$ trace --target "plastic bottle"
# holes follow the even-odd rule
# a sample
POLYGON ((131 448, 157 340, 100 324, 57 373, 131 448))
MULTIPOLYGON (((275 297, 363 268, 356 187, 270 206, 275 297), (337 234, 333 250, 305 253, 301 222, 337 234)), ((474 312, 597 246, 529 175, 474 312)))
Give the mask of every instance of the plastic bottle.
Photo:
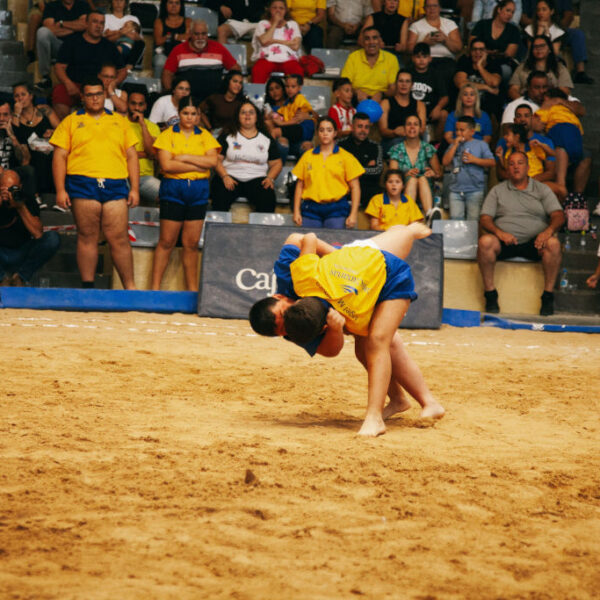
POLYGON ((571 245, 570 236, 568 233, 565 235, 564 242, 564 250, 565 252, 569 252, 571 249, 571 245))
POLYGON ((595 224, 591 226, 590 231, 590 235, 593 240, 596 240, 597 238, 597 227, 595 224))
POLYGON ((561 291, 567 291, 569 288, 568 273, 566 268, 562 268, 559 286, 561 291))
POLYGON ((580 248, 583 250, 585 250, 587 243, 587 241, 585 235, 586 234, 585 230, 582 230, 581 233, 580 244, 580 248))

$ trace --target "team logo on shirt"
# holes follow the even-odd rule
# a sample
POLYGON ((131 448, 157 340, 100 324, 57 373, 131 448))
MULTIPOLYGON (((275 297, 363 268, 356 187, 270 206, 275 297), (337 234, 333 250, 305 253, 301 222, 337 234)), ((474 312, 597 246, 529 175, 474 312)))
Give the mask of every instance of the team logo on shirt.
POLYGON ((234 141, 233 144, 233 148, 236 150, 240 150, 242 147, 240 143, 236 141, 234 141))
POLYGON ((77 128, 81 128, 85 127, 85 124, 81 121, 80 121, 77 126, 77 128))
POLYGON ((358 295, 358 289, 352 286, 348 285, 342 285, 341 287, 345 292, 353 294, 358 295))

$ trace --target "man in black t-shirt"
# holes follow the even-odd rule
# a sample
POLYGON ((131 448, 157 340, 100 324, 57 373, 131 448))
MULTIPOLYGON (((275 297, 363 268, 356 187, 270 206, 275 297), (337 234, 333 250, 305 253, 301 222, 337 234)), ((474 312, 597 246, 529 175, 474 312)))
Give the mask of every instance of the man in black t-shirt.
POLYGON ((484 41, 478 38, 473 38, 470 43, 469 54, 461 56, 457 62, 454 83, 457 89, 468 82, 473 83, 478 90, 480 95, 481 108, 490 115, 495 115, 498 119, 506 95, 501 90, 502 75, 500 65, 488 56, 487 48, 484 41))
POLYGON ((52 95, 53 107, 60 119, 66 117, 71 107, 79 101, 80 83, 87 78, 96 77, 104 63, 114 64, 117 69, 117 86, 127 77, 127 71, 124 66, 122 56, 115 44, 103 37, 105 18, 103 14, 93 10, 87 16, 85 32, 75 34, 66 40, 60 48, 55 69, 56 75, 60 82, 54 89, 52 95))
POLYGON ((349 152, 358 160, 365 170, 364 174, 358 178, 361 190, 361 208, 366 207, 372 196, 381 193, 380 177, 383 171, 383 153, 381 145, 367 138, 370 132, 371 122, 367 114, 359 112, 354 115, 352 123, 351 135, 339 141, 339 146, 349 152))
POLYGON ((44 10, 42 18, 42 25, 36 35, 36 45, 39 71, 42 78, 37 87, 48 90, 52 85, 50 77, 51 60, 56 57, 59 49, 63 41, 76 32, 81 32, 85 29, 86 17, 90 10, 88 3, 83 0, 56 0, 46 4, 44 10))
POLYGON ((434 141, 441 141, 443 137, 444 127, 448 113, 446 108, 449 100, 445 78, 436 70, 431 67, 432 58, 429 44, 419 43, 414 46, 412 57, 413 66, 408 70, 411 72, 413 81, 411 90, 411 94, 414 100, 425 102, 428 122, 434 125, 434 141))
POLYGON ((59 234, 54 231, 43 232, 39 209, 34 199, 23 196, 20 178, 15 171, 4 170, 0 176, 0 286, 22 286, 32 279, 33 274, 55 254, 60 244, 59 234))

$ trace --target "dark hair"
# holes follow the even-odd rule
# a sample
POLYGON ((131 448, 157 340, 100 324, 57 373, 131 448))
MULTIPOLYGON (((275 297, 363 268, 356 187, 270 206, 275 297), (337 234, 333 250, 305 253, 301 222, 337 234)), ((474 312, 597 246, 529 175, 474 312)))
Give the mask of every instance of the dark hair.
POLYGON ((406 74, 410 75, 412 81, 413 79, 414 81, 413 72, 408 69, 404 68, 400 68, 397 73, 395 79, 396 83, 398 79, 398 77, 402 74, 406 74))
POLYGON ((538 70, 534 70, 528 75, 526 83, 528 87, 534 78, 543 78, 548 79, 548 75, 544 71, 538 70))
POLYGON ((94 14, 98 14, 104 17, 105 19, 105 13, 98 9, 92 9, 87 13, 86 18, 86 22, 90 22, 89 21, 90 16, 94 14))
POLYGON ((538 30, 537 7, 541 2, 544 2, 552 12, 551 17, 551 21, 555 23, 557 22, 557 16, 555 4, 552 0, 536 0, 535 4, 535 8, 533 12, 532 23, 532 31, 535 32, 538 30))
POLYGON ((565 100, 569 99, 567 95, 564 91, 559 88, 551 88, 545 93, 546 97, 553 98, 560 98, 565 100))
POLYGON ((302 75, 295 73, 290 73, 292 74, 287 74, 284 76, 284 80, 289 79, 294 79, 297 81, 298 85, 302 86, 304 83, 304 79, 302 75))
POLYGON ((334 120, 331 117, 327 116, 323 116, 318 119, 317 124, 317 131, 319 127, 323 122, 328 122, 332 124, 334 131, 337 131, 337 125, 334 120))
POLYGON ((277 303, 278 299, 272 296, 268 297, 258 301, 250 308, 249 317, 250 324, 253 330, 260 335, 271 337, 277 336, 275 316, 272 309, 277 303))
POLYGON ((243 90, 243 76, 241 71, 237 70, 233 70, 225 73, 223 77, 221 88, 221 94, 226 94, 229 88, 229 84, 234 76, 238 76, 242 77, 242 89, 238 93, 235 98, 235 100, 242 100, 246 97, 243 90))
POLYGON ((86 76, 81 83, 81 89, 80 87, 82 94, 84 91, 85 87, 99 86, 103 88, 103 84, 97 76, 86 76))
POLYGON ((519 136, 521 142, 526 143, 528 138, 527 132, 524 126, 520 124, 513 123, 509 123, 507 126, 507 130, 510 130, 514 134, 519 136))
MULTIPOLYGON (((129 0, 125 0, 124 13, 125 14, 129 14, 129 0)), ((111 13, 114 9, 113 8, 113 0, 110 0, 110 4, 109 2, 111 13)))
POLYGON ((422 122, 418 114, 407 114, 404 120, 404 124, 405 126, 408 119, 414 117, 415 119, 416 117, 419 122, 420 126, 422 126, 422 122))
POLYGON ((242 107, 249 105, 254 109, 257 118, 256 123, 256 127, 259 132, 262 133, 268 137, 270 137, 268 132, 264 124, 262 113, 251 100, 244 98, 240 103, 236 110, 234 116, 229 125, 226 129, 228 133, 235 135, 241 130, 240 117, 242 107))
POLYGON ((412 56, 416 56, 420 55, 425 56, 430 56, 431 54, 430 46, 424 42, 420 42, 415 45, 412 54, 412 56))
POLYGON ((374 31, 379 35, 381 35, 381 33, 378 28, 373 25, 368 27, 367 27, 362 31, 363 35, 368 32, 370 31, 374 31))
POLYGON ((487 45, 484 39, 477 37, 473 37, 469 43, 469 49, 472 49, 474 43, 483 43, 486 49, 487 49, 487 45))
POLYGON ((471 129, 475 130, 476 126, 476 122, 474 118, 470 116, 462 115, 456 119, 456 123, 460 122, 465 124, 471 129))
POLYGON ((352 122, 356 121, 357 120, 368 120, 370 123, 370 118, 366 113, 362 112, 357 112, 353 117, 352 122))
POLYGON ((524 62, 525 68, 527 70, 534 71, 536 68, 536 60, 533 54, 533 47, 537 39, 538 40, 543 40, 548 47, 549 53, 546 59, 546 71, 552 71, 558 78, 558 63, 550 38, 544 35, 535 35, 531 43, 527 57, 524 62))
POLYGON ((351 86, 351 81, 347 77, 343 77, 338 79, 334 80, 332 87, 332 91, 334 92, 338 89, 343 85, 350 84, 351 86))
POLYGON ((128 91, 128 102, 133 94, 139 94, 143 96, 146 104, 148 104, 149 98, 147 89, 145 85, 134 85, 136 86, 129 87, 127 91, 128 91))
MULTIPOLYGON (((168 0, 161 0, 158 17, 158 19, 164 22, 168 16, 167 10, 167 6, 168 0)), ((185 8, 183 0, 179 0, 180 4, 180 8, 179 15, 185 17, 185 8)))
POLYGON ((326 304, 318 298, 314 297, 309 297, 301 299, 287 309, 284 314, 284 325, 287 338, 299 345, 304 345, 316 338, 322 331, 327 319, 328 308, 326 304))
POLYGON ((34 95, 35 92, 32 84, 26 81, 25 81, 14 84, 12 87, 13 93, 17 90, 15 89, 19 87, 24 87, 27 91, 29 94, 34 95))
POLYGON ((524 156, 527 163, 529 162, 529 159, 526 152, 521 150, 513 150, 510 154, 507 160, 508 160, 513 156, 517 154, 524 156))
POLYGON ((403 181, 403 174, 401 170, 399 169, 390 169, 385 173, 384 182, 384 183, 388 181, 389 177, 393 175, 396 175, 400 177, 401 181, 403 181))
POLYGON ((512 3, 516 8, 516 4, 515 0, 499 0, 494 8, 493 13, 492 19, 494 19, 497 15, 500 10, 504 8, 510 3, 512 3))
POLYGON ((198 111, 199 109, 194 99, 190 94, 189 96, 185 96, 180 99, 178 103, 178 107, 177 111, 178 113, 182 111, 184 109, 190 106, 196 108, 198 111))
POLYGON ((532 108, 529 104, 525 103, 520 103, 515 109, 515 113, 516 115, 516 111, 520 109, 527 109, 532 113, 533 113, 533 109, 532 108))
POLYGON ((284 83, 283 79, 279 76, 271 76, 267 81, 265 85, 265 99, 264 97, 265 104, 269 104, 271 106, 276 106, 275 101, 271 97, 268 90, 272 83, 279 85, 282 91, 283 95, 282 101, 285 100, 285 90, 284 83))
POLYGON ((98 70, 98 74, 99 73, 106 67, 112 68, 115 69, 115 73, 118 70, 116 66, 113 62, 107 61, 105 62, 103 62, 98 70))
POLYGON ((171 90, 173 90, 182 82, 187 82, 190 87, 190 96, 191 94, 191 86, 190 82, 188 78, 184 76, 176 76, 173 80, 171 88, 171 90))
POLYGON ((284 19, 286 22, 290 20, 291 16, 289 10, 286 0, 269 0, 265 6, 265 12, 262 18, 264 20, 270 20, 270 8, 273 3, 277 1, 281 1, 285 5, 286 9, 285 16, 284 14, 284 19))

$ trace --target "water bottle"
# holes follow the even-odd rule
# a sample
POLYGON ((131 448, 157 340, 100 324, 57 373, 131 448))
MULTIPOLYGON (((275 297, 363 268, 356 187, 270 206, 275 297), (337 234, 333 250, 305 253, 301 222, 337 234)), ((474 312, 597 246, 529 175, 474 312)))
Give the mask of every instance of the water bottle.
POLYGON ((597 227, 594 223, 594 225, 592 225, 590 230, 590 234, 593 240, 596 240, 597 238, 597 227))
POLYGON ((565 252, 569 252, 571 249, 571 243, 569 234, 568 233, 565 235, 564 242, 564 250, 565 252))
POLYGON ((583 251, 584 250, 586 249, 587 241, 585 235, 586 234, 585 230, 582 230, 581 233, 580 243, 580 247, 583 251))
POLYGON ((560 290, 564 292, 568 290, 569 288, 568 273, 566 268, 563 268, 561 274, 560 282, 559 284, 560 290))

